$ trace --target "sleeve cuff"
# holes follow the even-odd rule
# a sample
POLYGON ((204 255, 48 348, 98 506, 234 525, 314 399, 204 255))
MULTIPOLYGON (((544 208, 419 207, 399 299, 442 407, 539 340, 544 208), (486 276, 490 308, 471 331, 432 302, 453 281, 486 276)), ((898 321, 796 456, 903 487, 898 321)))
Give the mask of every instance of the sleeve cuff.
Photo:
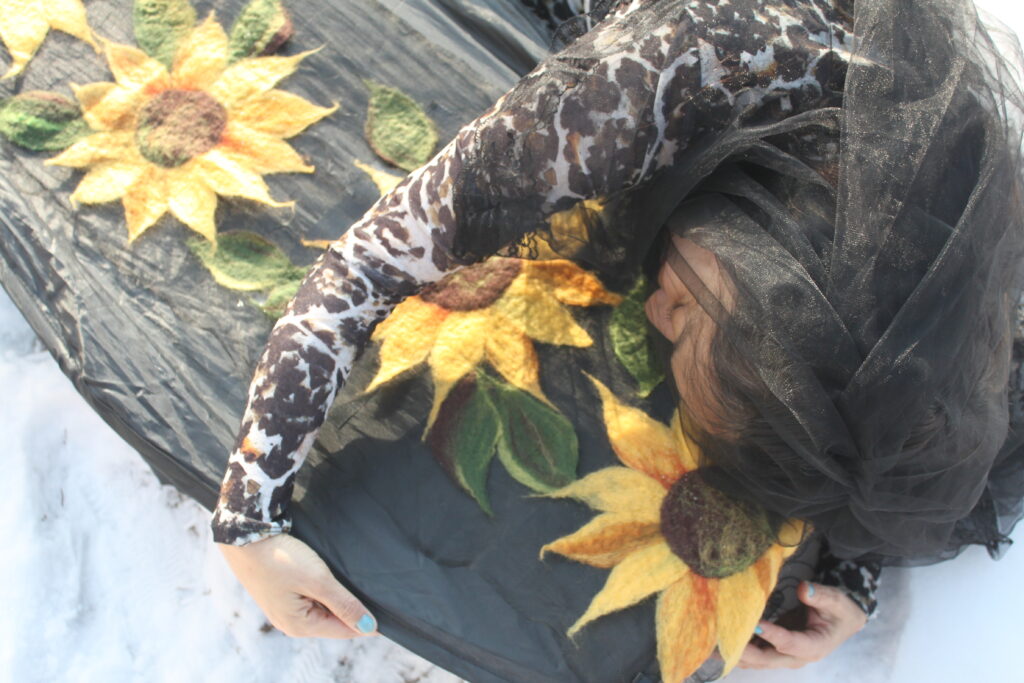
POLYGON ((266 521, 255 519, 218 507, 213 514, 211 521, 214 542, 228 545, 241 546, 276 535, 290 531, 292 525, 290 518, 285 518, 278 521, 266 521))

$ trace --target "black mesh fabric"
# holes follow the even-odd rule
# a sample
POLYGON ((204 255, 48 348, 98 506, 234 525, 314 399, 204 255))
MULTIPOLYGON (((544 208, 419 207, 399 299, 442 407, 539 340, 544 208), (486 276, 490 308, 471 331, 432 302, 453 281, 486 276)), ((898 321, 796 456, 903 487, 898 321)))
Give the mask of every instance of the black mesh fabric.
MULTIPOLYGON (((783 515, 807 519, 826 534, 835 554, 913 565, 948 558, 970 543, 981 543, 998 555, 1021 512, 1024 471, 1019 431, 1008 424, 1007 382, 1022 249, 1020 49, 1013 34, 960 0, 860 0, 855 6, 855 41, 849 68, 809 111, 775 121, 765 102, 743 109, 741 93, 727 126, 649 181, 616 192, 586 221, 585 240, 542 231, 520 234, 518 226, 537 226, 536 205, 514 177, 506 180, 500 198, 469 170, 463 177, 463 252, 477 255, 511 240, 529 247, 540 235, 558 251, 602 272, 612 279, 666 244, 657 234, 661 225, 713 252, 727 275, 729 296, 723 297, 676 253, 668 260, 716 326, 709 361, 715 381, 697 391, 681 391, 683 401, 712 403, 727 431, 689 420, 720 486, 783 515)), ((571 81, 598 54, 600 47, 577 38, 560 57, 571 81)), ((499 166, 508 149, 482 141, 470 168, 499 166)), ((694 364, 684 338, 675 341, 676 382, 694 381, 686 369, 694 364)))

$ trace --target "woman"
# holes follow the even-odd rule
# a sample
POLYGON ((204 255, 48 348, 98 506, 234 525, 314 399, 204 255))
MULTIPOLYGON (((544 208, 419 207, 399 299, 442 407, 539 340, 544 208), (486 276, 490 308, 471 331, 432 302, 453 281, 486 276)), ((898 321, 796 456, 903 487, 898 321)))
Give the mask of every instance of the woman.
MULTIPOLYGON (((547 234, 554 251, 609 276, 644 259, 670 215, 675 233, 647 312, 653 324, 673 343, 672 374, 692 432, 724 489, 783 515, 810 520, 841 558, 861 558, 868 577, 878 562, 923 561, 953 554, 969 541, 995 544, 1019 514, 1020 490, 997 490, 990 472, 1020 470, 1006 436, 1005 378, 1021 231, 1016 133, 1000 101, 1021 102, 968 2, 857 2, 856 42, 852 3, 694 3, 652 0, 611 3, 594 28, 545 62, 373 208, 324 254, 277 325, 258 367, 213 522, 214 533, 233 569, 276 625, 291 634, 348 637, 375 632, 375 620, 305 545, 285 533, 293 479, 369 331, 403 298, 450 272, 512 245, 532 246, 529 231, 589 199, 601 207, 588 215, 583 240, 547 234)), ((793 632, 764 621, 760 635, 771 647, 749 646, 742 664, 757 667, 797 666, 825 655, 863 624, 871 592, 854 603, 856 589, 805 588, 799 596, 811 609, 807 629, 793 632)))

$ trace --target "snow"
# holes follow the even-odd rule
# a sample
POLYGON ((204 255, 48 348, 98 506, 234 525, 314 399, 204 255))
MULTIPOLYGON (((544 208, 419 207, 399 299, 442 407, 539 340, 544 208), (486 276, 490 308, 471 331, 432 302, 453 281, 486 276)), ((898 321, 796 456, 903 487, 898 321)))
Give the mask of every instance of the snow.
MULTIPOLYGON (((207 511, 170 488, 161 486, 140 458, 89 409, 41 346, 6 295, 0 292, 0 432, 7 444, 4 453, 4 491, 0 498, 0 537, 4 538, 0 575, 0 681, 167 681, 198 680, 253 681, 450 682, 458 679, 381 637, 348 642, 290 639, 269 628, 262 615, 234 579, 210 540, 207 511)), ((1024 615, 1024 531, 1017 529, 1017 544, 1002 561, 994 562, 979 548, 935 567, 884 571, 880 616, 826 660, 797 671, 737 672, 728 679, 735 683, 958 683, 964 680, 1023 681, 1015 650, 1024 631, 1019 621, 1024 615)), ((1023 34, 1024 11, 1009 0, 979 1, 1023 34)))

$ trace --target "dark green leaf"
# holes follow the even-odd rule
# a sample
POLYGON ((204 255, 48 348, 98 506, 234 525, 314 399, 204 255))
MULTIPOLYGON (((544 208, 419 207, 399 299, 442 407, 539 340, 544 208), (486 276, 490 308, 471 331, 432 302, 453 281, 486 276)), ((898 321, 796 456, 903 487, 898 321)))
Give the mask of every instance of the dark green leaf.
POLYGON ((434 456, 445 469, 478 503, 487 514, 492 514, 486 491, 486 481, 490 463, 493 458, 499 434, 499 416, 475 374, 471 373, 461 379, 451 390, 439 409, 438 414, 425 439, 434 456))
POLYGON ((657 358, 649 331, 650 327, 644 309, 644 304, 648 291, 648 281, 642 274, 622 302, 613 312, 609 325, 609 333, 615 355, 637 382, 639 396, 647 396, 664 378, 662 367, 657 358))
POLYGON ((280 288, 292 286, 296 280, 303 277, 305 271, 294 266, 286 254, 274 244, 259 235, 244 231, 230 231, 219 234, 216 247, 203 238, 189 240, 189 247, 208 269, 218 283, 227 288, 243 291, 271 290, 272 294, 280 288))
POLYGON ((135 0, 133 14, 135 39, 139 47, 149 55, 171 68, 180 40, 189 34, 196 22, 196 11, 188 0, 135 0))
POLYGON ((82 118, 81 110, 75 102, 59 94, 37 91, 31 91, 0 101, 0 133, 13 143, 33 151, 61 151, 88 134, 90 130, 82 118))
POLYGON ((262 310, 270 317, 275 320, 283 314, 287 305, 296 294, 304 278, 304 274, 299 270, 296 277, 290 281, 275 287, 270 291, 266 299, 261 305, 262 310))
POLYGON ((293 24, 281 0, 251 0, 237 18, 230 32, 229 47, 229 55, 231 63, 247 57, 269 55, 278 50, 293 35, 293 24))
POLYGON ((571 483, 576 477, 578 458, 578 442, 572 423, 558 411, 528 393, 503 382, 481 375, 482 381, 499 416, 501 433, 498 443, 498 457, 513 478, 534 491, 548 492, 571 483))
POLYGON ((373 150, 384 160, 406 170, 411 171, 421 166, 430 159, 437 144, 438 134, 432 121, 416 102, 399 90, 371 82, 366 82, 371 92, 365 129, 365 136, 373 150))

